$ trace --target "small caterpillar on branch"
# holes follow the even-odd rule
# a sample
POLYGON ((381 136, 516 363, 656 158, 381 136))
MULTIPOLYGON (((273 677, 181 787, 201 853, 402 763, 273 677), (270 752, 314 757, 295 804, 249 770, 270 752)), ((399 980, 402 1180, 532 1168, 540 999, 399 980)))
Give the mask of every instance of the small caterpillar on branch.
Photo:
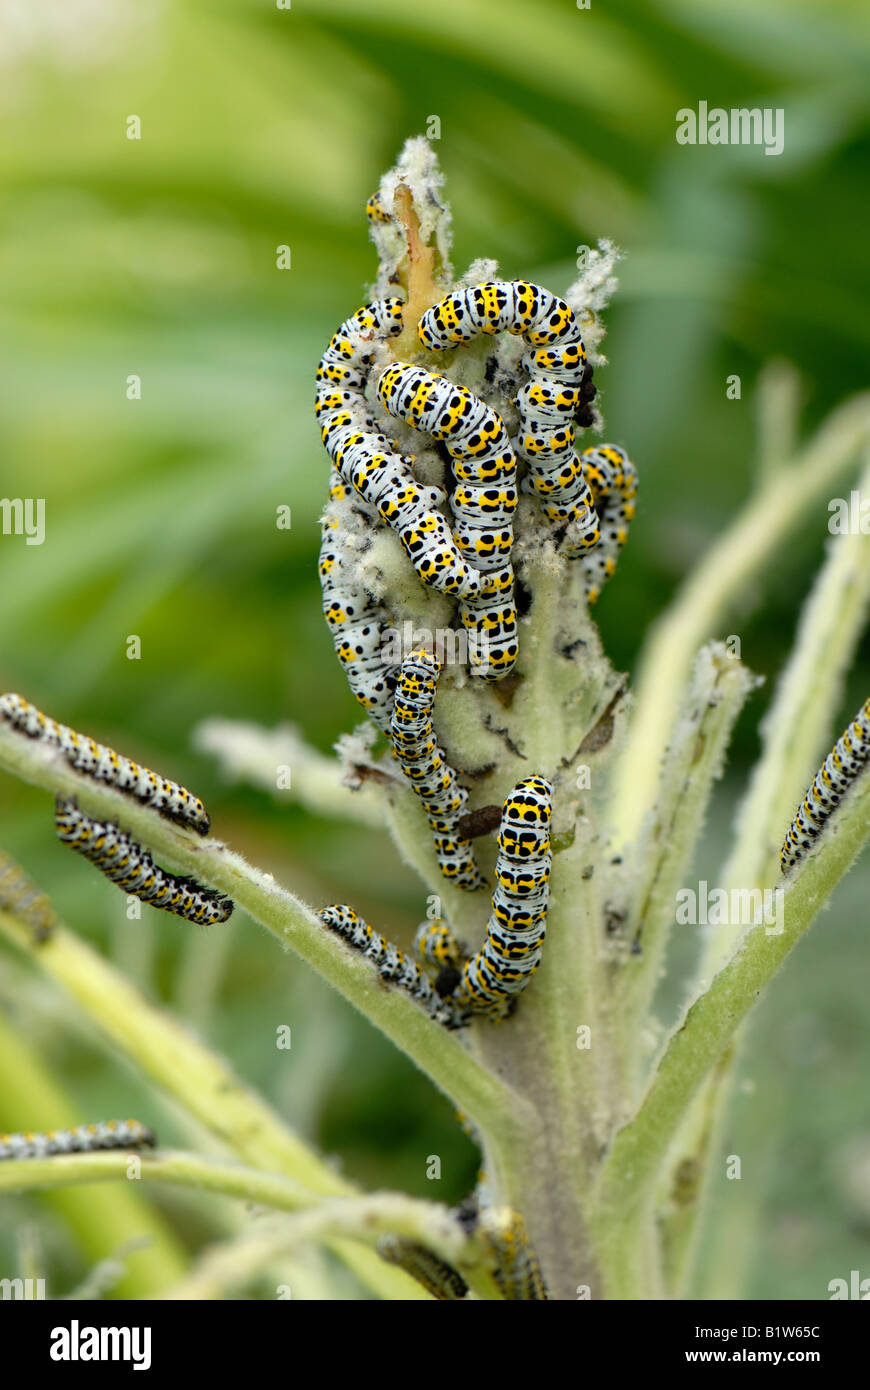
POLYGON ((454 1268, 425 1247, 413 1241, 388 1234, 380 1239, 377 1246, 378 1252, 384 1260, 401 1268, 418 1282, 438 1301, 457 1301, 465 1299, 469 1291, 466 1282, 454 1268))
POLYGON ((870 756, 870 699, 868 699, 830 752, 810 785, 787 833, 779 855, 783 874, 804 858, 850 787, 867 766, 870 756))
POLYGON ((154 864, 150 854, 116 825, 96 821, 79 811, 74 801, 57 799, 55 813, 55 825, 59 839, 91 862, 111 881, 128 893, 157 908, 199 924, 210 925, 226 921, 234 910, 232 901, 216 891, 204 888, 189 878, 176 876, 154 864))
POLYGON ((182 786, 160 776, 109 748, 48 717, 19 695, 10 693, 0 696, 0 716, 25 736, 60 749, 72 767, 94 780, 114 787, 157 811, 167 819, 205 835, 209 832, 209 819, 201 801, 182 786))
POLYGON ((131 1150, 155 1146, 156 1134, 136 1120, 102 1122, 66 1129, 36 1133, 24 1132, 0 1135, 0 1160, 38 1159, 66 1154, 118 1149, 131 1150))
POLYGON ((317 914, 325 926, 339 935, 374 964, 379 974, 385 981, 397 985, 419 1003, 433 1019, 449 1029, 462 1028, 467 1021, 467 1014, 449 1000, 442 1000, 419 966, 393 944, 377 933, 351 908, 345 905, 334 904, 321 909, 317 914))
POLYGON ((48 940, 58 923, 58 918, 50 899, 29 877, 23 869, 5 852, 0 851, 0 907, 28 926, 37 942, 48 940))

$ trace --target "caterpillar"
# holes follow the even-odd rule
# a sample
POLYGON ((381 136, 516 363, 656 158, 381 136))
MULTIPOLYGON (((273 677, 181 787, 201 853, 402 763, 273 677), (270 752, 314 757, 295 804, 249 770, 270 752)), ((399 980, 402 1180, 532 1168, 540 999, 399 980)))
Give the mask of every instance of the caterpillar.
POLYGON ((393 944, 377 933, 349 906, 334 904, 321 909, 317 915, 326 927, 340 936, 353 948, 360 951, 374 963, 379 974, 385 981, 396 984, 418 1002, 434 1020, 451 1030, 463 1027, 467 1021, 466 1012, 451 1001, 441 999, 419 966, 393 944))
POLYGON ((450 967, 457 968, 464 953, 449 925, 441 917, 425 921, 417 928, 414 943, 417 953, 424 962, 439 968, 450 967))
POLYGON ((39 1133, 27 1132, 0 1134, 0 1160, 36 1159, 65 1154, 117 1149, 130 1150, 155 1146, 156 1135, 137 1120, 113 1121, 39 1133))
POLYGON ((442 491, 419 484, 412 475, 411 460, 397 452, 396 443, 377 431, 369 415, 363 390, 374 358, 372 347, 376 338, 393 336, 402 330, 402 301, 394 297, 370 302, 345 321, 333 336, 318 366, 315 414, 320 424, 322 442, 343 479, 395 530, 422 583, 447 594, 474 596, 482 593, 482 578, 458 552, 445 519, 436 508, 444 500, 442 491))
POLYGON ((182 786, 159 775, 97 742, 46 716, 27 700, 16 694, 9 693, 0 696, 0 716, 22 734, 60 749, 70 765, 92 779, 111 785, 157 811, 168 820, 193 829, 201 835, 207 835, 210 827, 209 818, 201 801, 182 786))
POLYGON ((456 1301, 465 1299, 469 1291, 466 1282, 454 1268, 425 1247, 409 1240, 395 1236, 384 1236, 378 1241, 377 1249, 382 1258, 389 1263, 399 1266, 420 1283, 437 1301, 456 1301))
POLYGON ((365 209, 366 216, 370 223, 389 223, 393 221, 392 217, 386 210, 384 206, 379 192, 375 192, 367 201, 365 209))
POLYGON ((477 867, 471 842, 457 836, 456 825, 468 799, 468 793, 458 782, 434 736, 432 716, 442 662, 422 647, 409 654, 403 662, 392 710, 391 737, 393 751, 420 801, 435 835, 435 848, 441 873, 459 887, 472 892, 485 882, 477 867))
MULTIPOLYGON (((323 613, 332 635, 334 647, 354 696, 381 730, 389 734, 392 703, 398 676, 398 666, 387 659, 384 648, 386 616, 381 606, 353 576, 356 556, 346 549, 341 525, 337 519, 326 515, 321 519, 322 541, 319 559, 319 574, 323 598, 323 613)), ((330 500, 334 501, 348 496, 349 490, 334 467, 331 471, 330 500)))
POLYGON ((529 378, 515 397, 521 422, 517 448, 528 465, 530 485, 543 501, 544 514, 551 520, 570 523, 563 547, 565 554, 575 559, 600 541, 600 525, 592 494, 574 443, 574 418, 590 423, 591 371, 577 321, 569 304, 544 288, 524 280, 486 282, 452 294, 425 312, 418 322, 418 336, 423 346, 432 351, 446 350, 481 333, 496 334, 504 330, 523 337, 532 350, 520 360, 529 378))
POLYGON ((499 1019, 506 1017, 514 1001, 539 966, 545 933, 551 859, 550 834, 552 787, 548 780, 534 775, 518 783, 505 800, 497 842, 499 849, 495 870, 496 881, 485 942, 479 951, 464 964, 460 981, 453 997, 458 1006, 499 1019))
POLYGON ((855 780, 870 762, 870 699, 868 699, 830 752, 807 790, 787 833, 780 852, 781 869, 784 874, 802 859, 818 837, 827 821, 855 780))
POLYGON ((190 878, 175 876, 154 864, 151 855, 116 825, 95 821, 78 810, 75 801, 57 799, 55 813, 55 824, 59 839, 93 863, 111 881, 140 900, 193 922, 209 925, 226 921, 233 911, 233 902, 214 890, 203 888, 190 878))
POLYGON ((494 1259, 494 1278, 506 1301, 549 1301, 549 1296, 535 1251, 528 1239, 524 1220, 521 1214, 509 1208, 487 1208, 480 1213, 479 1226, 482 1238, 491 1251, 494 1259))
POLYGON ((21 867, 5 852, 0 851, 0 907, 16 917, 30 929, 36 941, 40 943, 48 939, 58 924, 57 915, 49 898, 29 877, 21 867))
POLYGON ((456 485, 449 499, 454 518, 453 537, 460 552, 487 580, 482 594, 459 596, 459 616, 468 633, 470 673, 484 680, 499 681, 511 671, 518 656, 517 621, 511 553, 513 542, 512 517, 517 505, 516 462, 510 439, 499 415, 465 387, 420 368, 398 363, 385 368, 378 381, 378 395, 387 412, 445 442, 452 459, 456 485))
POLYGON ((590 485, 601 528, 600 543, 584 553, 580 560, 585 579, 587 600, 591 604, 596 602, 603 586, 615 571, 618 555, 627 540, 629 524, 635 513, 635 498, 637 490, 637 470, 625 451, 615 445, 600 445, 585 450, 581 456, 584 473, 590 485))

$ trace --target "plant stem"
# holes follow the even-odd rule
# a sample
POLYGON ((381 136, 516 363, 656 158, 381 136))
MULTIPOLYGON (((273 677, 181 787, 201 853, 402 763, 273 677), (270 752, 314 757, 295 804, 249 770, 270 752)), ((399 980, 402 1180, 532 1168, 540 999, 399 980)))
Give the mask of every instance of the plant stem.
POLYGON ((621 843, 628 844, 636 838, 646 814, 652 804, 660 760, 674 715, 677 696, 688 674, 695 650, 713 633, 738 592, 747 586, 815 505, 828 496, 831 487, 847 469, 870 432, 870 396, 858 395, 832 413, 790 466, 769 474, 735 521, 710 548, 704 560, 692 572, 663 616, 655 623, 644 649, 639 677, 635 683, 635 712, 625 753, 618 766, 614 800, 615 827, 621 843))
MULTIPOLYGON (((124 1270, 116 1288, 119 1298, 149 1298, 181 1276, 185 1263, 184 1252, 164 1220, 139 1193, 129 1187, 97 1195, 93 1190, 45 1192, 45 1200, 73 1232, 78 1243, 89 1258, 97 1261, 117 1254, 132 1238, 147 1238, 124 1261, 124 1270)), ((4 1060, 0 1073, 0 1112, 3 1118, 3 1128, 32 1130, 64 1128, 81 1123, 81 1116, 33 1051, 25 1046, 4 1015, 0 1012, 0 1054, 4 1060)), ((3 1170, 23 1166, 12 1162, 0 1164, 0 1190, 4 1187, 3 1170)))
POLYGON ((650 1297, 650 1283, 638 1258, 637 1239, 652 1219, 652 1205, 661 1170, 694 1095, 730 1045, 735 1032, 800 937, 806 932, 870 835, 870 774, 864 774, 837 810, 815 852, 797 866, 785 892, 782 932, 769 934, 760 926, 750 931, 736 953, 713 980, 708 991, 696 999, 673 1034, 635 1118, 617 1134, 601 1176, 596 1207, 596 1226, 603 1254, 607 1297, 650 1297))

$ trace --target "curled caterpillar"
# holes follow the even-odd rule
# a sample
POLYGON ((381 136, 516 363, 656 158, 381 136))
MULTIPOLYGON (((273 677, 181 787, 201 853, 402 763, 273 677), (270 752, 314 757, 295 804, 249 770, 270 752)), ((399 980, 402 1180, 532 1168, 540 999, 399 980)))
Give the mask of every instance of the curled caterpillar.
POLYGON ((351 907, 336 904, 325 907, 317 914, 325 926, 337 934, 372 961, 383 979, 400 987, 419 1003, 433 1019, 449 1029, 463 1028, 467 1020, 465 1012, 451 1001, 441 999, 419 966, 393 944, 377 933, 351 907))
POLYGON ((562 550, 574 559, 599 542, 600 528, 592 494, 574 443, 574 419, 590 422, 591 372, 576 317, 567 303, 544 288, 524 280, 487 282, 450 295, 421 315, 417 332, 422 345, 432 351, 448 349, 481 333, 494 334, 504 331, 523 337, 532 350, 520 361, 530 380, 517 393, 516 403, 521 419, 517 450, 528 464, 530 485, 542 500, 546 517, 569 525, 562 550))
POLYGON ((435 848, 441 873, 459 887, 472 892, 483 885, 470 842, 459 837, 455 828, 469 798, 437 743, 432 727, 432 715, 442 663, 426 649, 417 649, 403 661, 393 706, 391 724, 392 747, 405 775, 419 798, 435 836, 435 848))
POLYGON ((460 553, 487 578, 483 594, 459 596, 459 616, 468 633, 470 673, 484 680, 500 680, 511 671, 518 655, 517 622, 511 554, 513 542, 512 517, 517 505, 516 462, 508 434, 499 415, 465 387, 420 368, 397 363, 389 366, 380 374, 377 395, 390 414, 444 442, 451 456, 456 485, 449 498, 454 517, 453 536, 460 553))
POLYGON ((153 1132, 136 1120, 102 1122, 66 1129, 38 1133, 26 1132, 0 1135, 0 1160, 37 1159, 65 1154, 117 1149, 130 1150, 155 1146, 156 1138, 153 1132))
POLYGON ((463 966, 460 983, 452 998, 475 1013, 485 1013, 496 1019, 503 1018, 540 964, 542 945, 545 935, 551 859, 550 838, 552 786, 545 778, 534 776, 519 782, 505 800, 498 840, 499 851, 495 870, 496 882, 484 946, 463 966))
POLYGON ((151 855, 116 825, 96 821, 79 811, 74 801, 57 799, 55 813, 55 825, 59 839, 93 863, 105 876, 128 893, 157 908, 196 923, 210 925, 226 921, 234 910, 232 901, 216 891, 203 888, 190 878, 175 876, 154 864, 151 855))
POLYGON ((373 359, 373 341, 394 335, 402 329, 402 300, 382 299, 365 306, 343 323, 333 336, 318 367, 315 413, 321 426, 321 440, 342 478, 395 530, 422 583, 447 594, 477 596, 483 588, 481 577, 458 552, 445 519, 436 508, 443 500, 443 492, 416 482, 409 459, 397 452, 395 443, 377 431, 368 411, 364 390, 373 359))
POLYGON ((828 755, 809 787, 790 827, 780 851, 781 870, 785 873, 803 858, 821 833, 827 821, 853 783, 870 761, 870 699, 868 699, 828 755))
POLYGON ((468 1293, 468 1286, 460 1274, 451 1266, 425 1247, 409 1240, 395 1236, 384 1236, 378 1241, 377 1251, 385 1261, 400 1267, 420 1283, 438 1301, 456 1301, 464 1299, 468 1293))
POLYGON ((144 804, 150 806, 166 818, 194 830, 201 835, 209 834, 209 819, 201 801, 182 786, 165 778, 43 714, 32 704, 16 694, 0 695, 0 715, 22 734, 60 749, 70 765, 90 778, 113 786, 144 804))
POLYGON ((29 877, 21 867, 5 852, 0 851, 0 906, 29 927, 35 940, 40 943, 48 939, 58 924, 57 915, 49 898, 29 877))
POLYGON ((619 553, 627 539, 629 524, 634 515, 637 486, 637 470, 625 451, 613 445, 600 445, 585 450, 581 457, 584 473, 589 482, 601 526, 601 536, 598 545, 585 552, 580 560, 586 583, 586 595, 590 604, 596 602, 605 583, 614 573, 619 553))
MULTIPOLYGON (((381 606, 362 585, 355 570, 357 556, 347 549, 341 525, 336 518, 326 515, 321 519, 322 541, 319 559, 319 571, 323 600, 323 613, 332 635, 334 647, 353 694, 378 727, 389 735, 392 704, 398 676, 398 666, 387 657, 385 636, 386 616, 381 606)), ((348 495, 349 489, 333 467, 331 475, 330 500, 337 500, 348 495)))

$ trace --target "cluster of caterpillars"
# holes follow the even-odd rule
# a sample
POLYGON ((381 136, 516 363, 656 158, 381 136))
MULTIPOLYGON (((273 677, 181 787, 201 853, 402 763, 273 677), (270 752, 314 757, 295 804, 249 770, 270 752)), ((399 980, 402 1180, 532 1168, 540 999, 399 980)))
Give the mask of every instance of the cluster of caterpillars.
MULTIPOLYGON (((315 411, 331 463, 330 500, 349 499, 374 528, 384 523, 396 533, 420 583, 452 598, 468 640, 468 669, 473 682, 499 682, 512 672, 519 654, 513 524, 522 490, 536 500, 560 554, 582 566, 586 596, 593 603, 615 568, 633 513, 638 476, 624 450, 607 444, 578 452, 574 428, 592 423, 592 370, 573 309, 539 284, 491 280, 447 295, 420 315, 416 328, 420 352, 445 354, 481 335, 513 334, 525 344, 514 401, 519 422, 513 436, 498 412, 468 388, 422 366, 388 360, 390 342, 405 330, 403 301, 395 296, 374 300, 341 323, 318 365, 315 411), (415 463, 375 417, 376 406, 420 435, 421 448, 446 447, 452 476, 450 493, 417 480, 415 463)), ((420 963, 409 959, 344 904, 322 909, 322 921, 370 959, 382 977, 408 992, 444 1027, 462 1027, 475 1014, 503 1020, 539 964, 545 931, 551 856, 552 787, 544 776, 531 776, 514 787, 503 804, 492 902, 483 945, 475 954, 464 951, 443 920, 423 926, 416 941, 420 963)), ((333 506, 324 517, 320 568, 324 613, 353 694, 382 732, 428 819, 440 872, 456 886, 472 893, 485 885, 470 841, 461 831, 469 796, 436 740, 432 718, 442 664, 425 645, 399 659, 385 635, 389 626, 384 606, 361 579, 358 558, 333 506)), ((391 214, 377 194, 366 206, 372 224, 390 223, 391 214)))

